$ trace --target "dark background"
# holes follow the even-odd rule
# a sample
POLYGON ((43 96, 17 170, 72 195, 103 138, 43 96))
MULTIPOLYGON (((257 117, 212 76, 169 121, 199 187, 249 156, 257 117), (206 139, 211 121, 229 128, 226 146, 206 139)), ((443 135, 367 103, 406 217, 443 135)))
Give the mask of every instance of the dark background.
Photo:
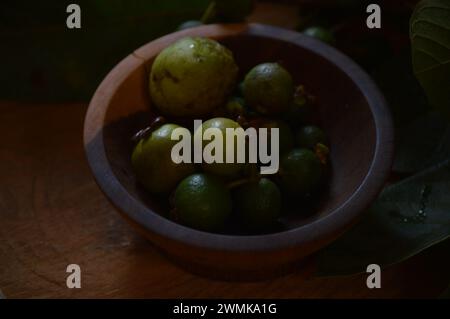
MULTIPOLYGON (((314 257, 298 272, 279 279, 258 283, 224 283, 194 276, 178 268, 163 257, 125 223, 103 196, 93 180, 84 157, 82 134, 83 121, 88 102, 98 84, 111 68, 130 52, 148 41, 175 30, 182 21, 199 18, 207 5, 207 0, 148 0, 144 1, 96 0, 75 1, 82 9, 82 29, 66 29, 66 6, 73 1, 47 1, 3 1, 0 13, 0 58, 2 62, 0 72, 0 262, 0 288, 8 298, 51 297, 205 298, 210 297, 245 298, 372 298, 437 297, 449 283, 449 260, 442 257, 448 249, 441 244, 404 262, 388 268, 383 272, 382 289, 370 290, 365 286, 366 274, 344 277, 314 277, 315 265, 314 257), (78 263, 82 269, 82 289, 70 290, 65 286, 66 268, 69 263, 78 263)), ((365 1, 300 1, 260 1, 248 20, 300 30, 314 22, 333 28, 337 39, 336 46, 363 66, 377 81, 390 103, 396 126, 400 128, 420 114, 428 111, 425 95, 412 74, 408 33, 408 23, 415 1, 378 1, 383 7, 383 30, 369 32, 365 26, 365 1)))

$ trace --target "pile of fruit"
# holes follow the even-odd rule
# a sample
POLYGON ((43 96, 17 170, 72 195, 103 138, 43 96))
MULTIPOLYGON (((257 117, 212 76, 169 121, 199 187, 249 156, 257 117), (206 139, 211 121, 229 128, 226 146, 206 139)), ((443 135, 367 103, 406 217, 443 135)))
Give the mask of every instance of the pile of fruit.
MULTIPOLYGON (((279 63, 265 63, 254 66, 242 79, 238 79, 238 69, 231 51, 216 41, 206 38, 188 37, 180 40, 165 49, 156 57, 149 75, 149 89, 152 102, 161 116, 157 117, 149 127, 139 132, 134 139, 136 145, 132 154, 132 166, 138 181, 149 193, 166 195, 171 207, 170 218, 184 225, 204 231, 223 232, 225 227, 239 229, 246 233, 271 232, 277 224, 288 201, 295 200, 297 209, 301 213, 303 203, 320 190, 326 177, 328 153, 326 134, 312 121, 314 97, 307 93, 302 85, 296 86, 290 73, 279 63), (276 174, 261 175, 257 163, 175 163, 171 157, 171 150, 178 141, 171 139, 172 131, 194 119, 204 119, 201 129, 217 128, 225 134, 226 128, 279 128, 280 168, 276 174)), ((194 129, 186 125, 195 135, 194 129)))

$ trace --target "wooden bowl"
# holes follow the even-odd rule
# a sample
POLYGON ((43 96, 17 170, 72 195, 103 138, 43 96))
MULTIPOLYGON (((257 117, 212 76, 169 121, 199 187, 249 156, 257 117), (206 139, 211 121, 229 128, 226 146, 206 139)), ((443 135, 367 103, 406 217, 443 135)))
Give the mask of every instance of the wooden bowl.
POLYGON ((351 60, 330 46, 295 32, 259 24, 235 24, 231 25, 208 25, 173 33, 146 44, 129 55, 110 72, 100 85, 92 99, 85 119, 84 142, 88 160, 94 176, 103 192, 127 220, 135 226, 169 257, 192 272, 224 279, 249 280, 272 277, 295 269, 304 258, 329 243, 351 226, 374 199, 385 182, 390 170, 393 151, 393 132, 391 118, 382 95, 368 75, 351 60), (143 192, 137 183, 131 169, 130 157, 132 149, 130 138, 137 130, 146 126, 154 115, 148 93, 148 74, 154 59, 161 50, 184 36, 201 36, 216 39, 232 50, 242 75, 259 62, 280 61, 292 74, 296 83, 302 83, 318 100, 317 110, 323 127, 329 136, 331 148, 330 156, 331 170, 329 191, 321 201, 316 214, 306 219, 301 217, 288 219, 285 231, 262 235, 243 236, 209 233, 192 229, 176 223, 166 218, 168 210, 160 199, 143 192))

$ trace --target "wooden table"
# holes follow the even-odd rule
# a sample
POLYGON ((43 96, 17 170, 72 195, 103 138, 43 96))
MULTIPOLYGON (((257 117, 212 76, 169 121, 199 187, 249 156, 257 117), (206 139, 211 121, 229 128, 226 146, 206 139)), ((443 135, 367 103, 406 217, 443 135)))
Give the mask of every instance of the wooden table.
POLYGON ((84 298, 122 297, 133 298, 204 298, 209 297, 246 298, 360 298, 435 297, 446 287, 450 277, 450 262, 441 258, 449 253, 441 247, 436 247, 406 262, 383 271, 381 289, 370 290, 366 286, 366 275, 335 278, 314 278, 310 274, 314 267, 312 263, 303 270, 279 279, 257 283, 233 283, 213 281, 189 274, 166 260, 146 240, 136 233, 113 209, 94 182, 85 159, 82 144, 82 130, 86 104, 65 104, 43 105, 0 102, 0 109, 0 278, 0 288, 7 298, 63 298, 67 297, 84 298), (66 285, 66 266, 73 263, 82 266, 81 289, 68 289, 66 285))

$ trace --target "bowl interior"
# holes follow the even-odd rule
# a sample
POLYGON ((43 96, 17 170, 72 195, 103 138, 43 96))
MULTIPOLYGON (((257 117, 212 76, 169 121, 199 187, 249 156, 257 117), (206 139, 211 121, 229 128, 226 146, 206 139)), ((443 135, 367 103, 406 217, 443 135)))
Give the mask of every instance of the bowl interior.
MULTIPOLYGON (((241 77, 256 64, 264 62, 280 62, 289 70, 298 84, 304 84, 307 90, 317 97, 317 113, 323 128, 328 134, 330 142, 330 156, 331 166, 328 191, 320 200, 316 213, 306 218, 299 214, 290 214, 284 225, 288 230, 328 215, 349 199, 363 181, 368 172, 373 159, 376 145, 376 133, 375 124, 371 109, 362 91, 344 71, 328 60, 307 48, 289 41, 244 32, 230 36, 218 37, 219 41, 232 50, 240 69, 241 77)), ((158 49, 137 51, 133 56, 136 60, 136 67, 132 69, 118 86, 111 98, 104 118, 103 139, 107 158, 114 174, 130 195, 142 202, 152 211, 164 216, 168 215, 168 210, 163 199, 145 193, 137 184, 131 169, 130 156, 132 149, 130 138, 138 130, 146 126, 155 114, 148 93, 148 74, 158 49)), ((303 210, 300 202, 293 210, 303 210)))

